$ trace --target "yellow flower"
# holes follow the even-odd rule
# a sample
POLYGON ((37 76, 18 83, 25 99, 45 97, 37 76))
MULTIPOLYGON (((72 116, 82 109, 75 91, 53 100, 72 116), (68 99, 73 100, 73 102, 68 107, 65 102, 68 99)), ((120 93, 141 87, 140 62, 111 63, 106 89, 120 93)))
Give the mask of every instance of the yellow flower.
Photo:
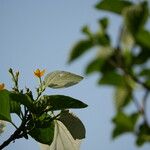
POLYGON ((44 75, 45 71, 45 69, 41 71, 40 69, 37 69, 34 73, 35 76, 40 78, 44 75))
POLYGON ((0 91, 3 90, 4 90, 5 84, 4 83, 0 83, 0 91))

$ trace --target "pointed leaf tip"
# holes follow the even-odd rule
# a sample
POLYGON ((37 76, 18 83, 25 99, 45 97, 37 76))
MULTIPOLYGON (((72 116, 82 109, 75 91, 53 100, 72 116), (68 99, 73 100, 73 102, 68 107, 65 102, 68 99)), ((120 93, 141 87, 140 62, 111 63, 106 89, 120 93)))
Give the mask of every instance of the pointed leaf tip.
POLYGON ((44 78, 45 86, 48 87, 55 89, 62 88, 66 88, 74 85, 79 83, 83 78, 83 77, 66 71, 55 71, 53 72, 52 72, 46 75, 45 80, 44 78))

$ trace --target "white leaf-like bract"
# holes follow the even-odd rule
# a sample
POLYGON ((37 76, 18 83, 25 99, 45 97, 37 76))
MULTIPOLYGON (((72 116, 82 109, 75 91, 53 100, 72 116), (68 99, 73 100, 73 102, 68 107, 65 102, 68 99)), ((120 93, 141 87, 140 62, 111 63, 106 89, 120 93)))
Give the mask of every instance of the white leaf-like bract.
POLYGON ((1 135, 4 131, 6 126, 6 121, 0 120, 0 133, 1 135))
POLYGON ((83 78, 83 77, 69 72, 63 71, 56 71, 52 72, 46 75, 45 79, 44 80, 45 86, 48 87, 56 89, 59 88, 66 88, 74 85, 80 82, 83 78))
POLYGON ((51 145, 50 146, 43 144, 39 145, 41 146, 41 150, 79 150, 80 148, 80 146, 81 140, 76 139, 75 141, 74 139, 71 135, 69 131, 67 129, 63 124, 63 123, 59 121, 55 121, 55 130, 54 139, 51 145))

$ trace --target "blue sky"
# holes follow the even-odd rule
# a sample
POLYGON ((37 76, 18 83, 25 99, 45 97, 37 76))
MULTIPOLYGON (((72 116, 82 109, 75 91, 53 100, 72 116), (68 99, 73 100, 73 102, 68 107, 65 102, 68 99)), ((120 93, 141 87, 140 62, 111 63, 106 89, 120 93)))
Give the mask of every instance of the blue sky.
MULTIPOLYGON (((97 19, 105 15, 113 18, 109 31, 113 38, 115 37, 120 22, 120 18, 114 15, 112 16, 95 10, 94 5, 98 0, 25 0, 0 0, 0 67, 0 82, 4 82, 9 90, 12 87, 10 78, 7 72, 10 67, 20 71, 20 85, 22 89, 26 86, 34 90, 37 85, 37 81, 33 75, 33 71, 38 68, 42 69, 46 69, 47 73, 56 70, 64 70, 76 73, 84 76, 84 68, 89 60, 95 56, 95 48, 82 58, 70 65, 67 65, 67 60, 70 49, 76 41, 83 37, 80 30, 83 25, 89 25, 94 32, 98 26, 96 22, 97 19)), ((90 106, 88 108, 81 110, 73 110, 85 125, 87 131, 86 138, 82 143, 81 150, 111 150, 115 149, 128 150, 137 150, 134 144, 134 137, 131 135, 123 136, 113 141, 111 139, 111 132, 113 127, 111 123, 111 118, 114 114, 114 111, 112 97, 112 89, 97 86, 96 81, 99 75, 95 74, 92 76, 87 77, 79 84, 71 88, 56 90, 46 90, 47 94, 62 94, 71 96, 82 100, 90 106)), ((38 145, 33 139, 27 140, 22 139, 10 144, 5 150, 24 150, 28 149, 37 150, 40 149, 38 145)), ((8 125, 6 132, 3 136, 0 137, 0 143, 12 132, 13 128, 8 125)), ((140 149, 143 150, 147 150, 150 148, 147 144, 140 149)), ((18 123, 18 121, 14 116, 14 120, 18 123)))

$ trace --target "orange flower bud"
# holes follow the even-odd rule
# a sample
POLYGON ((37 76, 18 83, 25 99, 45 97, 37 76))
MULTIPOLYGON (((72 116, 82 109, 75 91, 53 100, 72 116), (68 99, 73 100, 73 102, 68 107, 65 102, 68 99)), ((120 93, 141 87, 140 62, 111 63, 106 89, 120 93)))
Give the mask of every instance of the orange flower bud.
POLYGON ((44 75, 45 71, 45 69, 41 71, 40 69, 37 69, 34 73, 35 76, 40 78, 44 75))

